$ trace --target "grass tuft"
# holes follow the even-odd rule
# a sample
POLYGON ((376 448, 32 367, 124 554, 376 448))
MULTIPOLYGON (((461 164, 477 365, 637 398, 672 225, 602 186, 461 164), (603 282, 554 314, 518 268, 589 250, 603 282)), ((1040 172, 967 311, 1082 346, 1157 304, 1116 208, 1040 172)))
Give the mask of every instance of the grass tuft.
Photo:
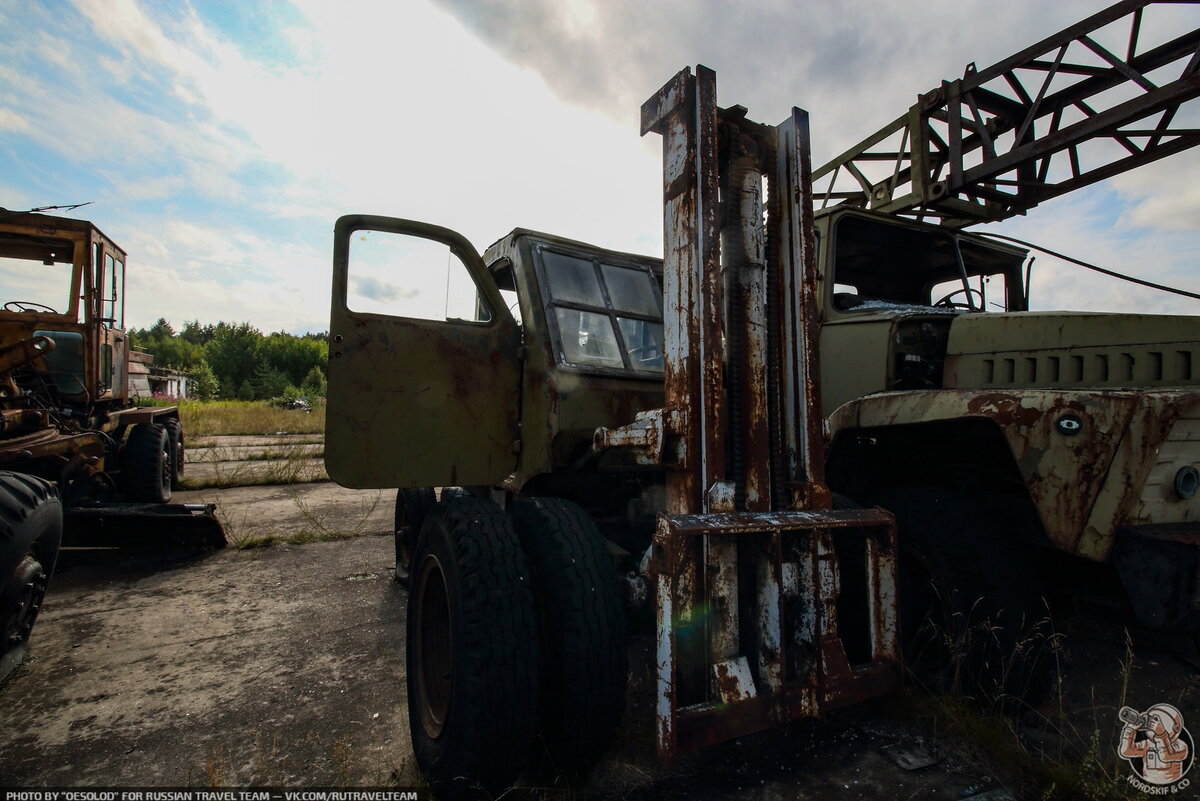
POLYGON ((250 530, 250 521, 244 510, 240 521, 233 519, 230 511, 219 504, 216 513, 226 533, 228 544, 232 547, 241 550, 252 550, 286 544, 300 544, 338 541, 362 536, 375 511, 383 499, 383 493, 377 491, 370 500, 364 498, 356 514, 347 512, 344 507, 333 510, 322 510, 317 506, 306 501, 299 490, 293 489, 289 491, 293 502, 307 523, 305 528, 295 531, 272 531, 250 530))

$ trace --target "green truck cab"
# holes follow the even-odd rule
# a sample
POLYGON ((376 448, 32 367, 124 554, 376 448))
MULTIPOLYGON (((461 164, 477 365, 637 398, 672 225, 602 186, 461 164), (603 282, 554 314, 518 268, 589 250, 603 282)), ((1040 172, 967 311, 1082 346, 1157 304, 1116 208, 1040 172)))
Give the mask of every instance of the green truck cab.
MULTIPOLYGON (((1118 566, 1142 623, 1180 628, 1195 625, 1190 597, 1168 610, 1163 599, 1183 595, 1147 589, 1145 570, 1187 587, 1197 569, 1193 542, 1200 519, 1195 473, 1200 454, 1200 321, 1188 316, 1028 311, 1024 250, 983 237, 854 210, 819 214, 822 398, 830 429, 829 472, 832 489, 863 503, 933 489, 1006 509, 1013 535, 1024 543, 1118 566)), ((625 451, 593 449, 593 434, 662 405, 662 317, 659 261, 518 228, 477 257, 462 238, 453 240, 477 287, 474 319, 418 320, 344 310, 334 317, 327 460, 334 479, 351 486, 402 487, 463 486, 570 498, 592 513, 631 554, 646 548, 662 477, 630 461, 625 451)))

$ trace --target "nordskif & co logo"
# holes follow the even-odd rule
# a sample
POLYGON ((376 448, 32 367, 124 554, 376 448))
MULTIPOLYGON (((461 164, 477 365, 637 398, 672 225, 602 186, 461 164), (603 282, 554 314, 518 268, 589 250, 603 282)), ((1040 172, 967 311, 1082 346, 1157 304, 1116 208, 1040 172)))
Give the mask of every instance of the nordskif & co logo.
POLYGON ((1140 713, 1131 707, 1122 707, 1117 716, 1124 725, 1121 731, 1118 752, 1121 757, 1129 762, 1133 772, 1128 778, 1129 783, 1138 790, 1153 795, 1175 794, 1189 786, 1190 781, 1185 777, 1194 762, 1194 750, 1192 737, 1186 728, 1181 713, 1171 704, 1159 703, 1140 713))

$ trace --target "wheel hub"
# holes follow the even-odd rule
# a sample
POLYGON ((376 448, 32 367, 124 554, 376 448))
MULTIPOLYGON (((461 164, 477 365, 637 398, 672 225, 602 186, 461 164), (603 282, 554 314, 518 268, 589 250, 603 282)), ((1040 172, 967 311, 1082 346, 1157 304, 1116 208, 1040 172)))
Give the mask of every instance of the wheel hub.
POLYGON ((161 465, 161 480, 163 488, 170 488, 172 483, 173 463, 169 449, 162 450, 161 465))
POLYGON ((40 562, 31 554, 26 554, 14 571, 9 591, 12 611, 5 627, 5 648, 17 646, 28 639, 48 588, 48 578, 40 562))
POLYGON ((441 564, 433 554, 426 554, 419 567, 413 593, 410 602, 415 604, 416 634, 413 644, 415 653, 412 663, 416 672, 416 683, 421 722, 425 732, 431 739, 437 739, 445 729, 450 710, 453 685, 453 649, 449 597, 441 564))

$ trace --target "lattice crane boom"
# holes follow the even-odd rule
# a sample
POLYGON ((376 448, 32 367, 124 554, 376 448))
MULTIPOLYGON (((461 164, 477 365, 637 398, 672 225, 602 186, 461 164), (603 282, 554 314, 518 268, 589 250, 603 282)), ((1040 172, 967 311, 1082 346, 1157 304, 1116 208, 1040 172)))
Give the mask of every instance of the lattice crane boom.
POLYGON ((909 111, 814 172, 815 198, 821 207, 843 204, 904 216, 935 219, 954 229, 1022 214, 1046 200, 1200 144, 1200 128, 1177 125, 1180 110, 1200 93, 1200 26, 1168 39, 1167 25, 1144 25, 1150 6, 1200 8, 1200 3, 1124 0, 982 71, 969 64, 964 76, 920 96, 909 111))

